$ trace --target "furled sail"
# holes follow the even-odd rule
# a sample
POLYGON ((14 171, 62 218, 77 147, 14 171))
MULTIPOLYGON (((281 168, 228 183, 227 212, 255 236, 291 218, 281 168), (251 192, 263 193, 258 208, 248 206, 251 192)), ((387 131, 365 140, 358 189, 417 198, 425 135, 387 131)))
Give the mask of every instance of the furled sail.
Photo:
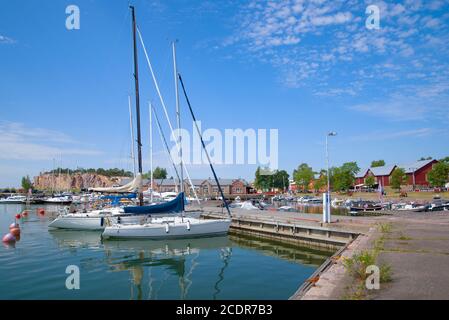
POLYGON ((184 199, 185 197, 183 192, 180 192, 176 198, 168 202, 151 205, 143 206, 128 206, 124 207, 124 212, 134 214, 150 214, 173 213, 178 213, 184 211, 184 199))
POLYGON ((139 173, 132 181, 122 186, 116 187, 104 187, 90 188, 87 190, 96 192, 117 193, 128 193, 137 192, 141 186, 142 184, 142 177, 139 173))

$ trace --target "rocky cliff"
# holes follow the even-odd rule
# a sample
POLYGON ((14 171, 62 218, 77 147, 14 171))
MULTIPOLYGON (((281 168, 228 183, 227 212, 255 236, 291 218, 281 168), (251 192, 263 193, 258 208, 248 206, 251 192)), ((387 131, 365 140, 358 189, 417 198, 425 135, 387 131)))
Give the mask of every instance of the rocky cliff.
POLYGON ((39 190, 58 190, 62 191, 75 189, 79 190, 84 188, 99 187, 108 187, 119 183, 123 177, 108 177, 101 175, 93 173, 77 173, 73 174, 65 174, 57 175, 53 176, 52 174, 42 174, 38 176, 34 177, 34 187, 39 190))

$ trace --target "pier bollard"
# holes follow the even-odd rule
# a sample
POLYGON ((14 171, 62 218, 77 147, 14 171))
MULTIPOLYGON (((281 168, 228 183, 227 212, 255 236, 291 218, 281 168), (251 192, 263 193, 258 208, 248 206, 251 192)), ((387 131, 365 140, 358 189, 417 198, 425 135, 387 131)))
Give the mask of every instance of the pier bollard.
POLYGON ((323 223, 328 223, 328 211, 327 213, 328 207, 327 202, 328 200, 327 193, 323 193, 323 223))

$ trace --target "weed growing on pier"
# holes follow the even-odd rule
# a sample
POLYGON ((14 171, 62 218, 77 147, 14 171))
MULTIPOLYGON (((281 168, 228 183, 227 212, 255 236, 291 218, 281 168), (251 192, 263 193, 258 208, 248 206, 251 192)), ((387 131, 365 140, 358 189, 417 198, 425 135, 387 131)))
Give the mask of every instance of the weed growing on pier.
POLYGON ((413 239, 409 237, 404 235, 402 232, 401 235, 399 238, 399 240, 410 240, 413 239))
POLYGON ((387 283, 391 281, 392 279, 391 265, 383 264, 380 267, 380 283, 387 283))
POLYGON ((365 280, 367 276, 366 272, 367 266, 374 265, 376 261, 376 257, 375 253, 371 251, 366 250, 356 254, 354 254, 352 258, 346 259, 344 261, 344 265, 349 272, 360 280, 365 280))
POLYGON ((390 233, 392 231, 392 227, 391 223, 379 223, 378 226, 378 230, 383 233, 390 233))

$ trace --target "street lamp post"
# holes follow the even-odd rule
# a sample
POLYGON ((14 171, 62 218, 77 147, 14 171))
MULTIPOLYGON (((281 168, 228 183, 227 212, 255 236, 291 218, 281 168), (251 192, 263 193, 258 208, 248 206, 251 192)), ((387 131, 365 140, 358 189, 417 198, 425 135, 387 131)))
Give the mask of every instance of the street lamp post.
POLYGON ((330 185, 330 175, 329 162, 328 141, 328 137, 331 136, 335 136, 338 134, 335 132, 329 132, 326 136, 326 152, 327 172, 327 191, 326 204, 325 209, 323 206, 323 210, 325 210, 323 217, 323 223, 330 223, 331 217, 331 205, 330 200, 331 202, 330 190, 331 192, 330 185))

